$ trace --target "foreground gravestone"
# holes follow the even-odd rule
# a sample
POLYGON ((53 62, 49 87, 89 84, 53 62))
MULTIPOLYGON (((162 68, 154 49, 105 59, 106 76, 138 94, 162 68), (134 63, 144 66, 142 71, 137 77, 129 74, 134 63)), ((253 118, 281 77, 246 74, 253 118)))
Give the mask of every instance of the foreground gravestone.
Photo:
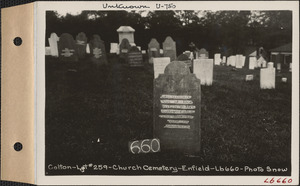
POLYGON ((110 43, 110 53, 120 54, 119 53, 119 47, 118 43, 110 43))
POLYGON ((190 58, 188 58, 190 57, 185 54, 182 54, 177 57, 177 61, 181 61, 185 63, 189 68, 192 68, 192 62, 190 58))
POLYGON ((58 46, 59 56, 60 60, 65 61, 78 61, 77 49, 75 41, 71 35, 67 33, 63 33, 60 37, 60 38, 58 42, 58 46))
POLYGON ((253 70, 253 69, 257 67, 257 61, 256 57, 249 57, 249 69, 253 70))
POLYGON ((214 64, 216 65, 220 65, 221 61, 222 61, 221 56, 221 54, 220 53, 216 53, 214 56, 214 64))
POLYGON ((56 33, 51 33, 50 38, 48 38, 50 49, 50 55, 56 57, 60 56, 59 55, 58 52, 58 44, 59 38, 56 33))
POLYGON ((200 117, 201 97, 200 80, 195 75, 190 73, 188 66, 184 63, 179 61, 174 61, 165 68, 164 73, 154 80, 154 137, 160 139, 161 147, 161 151, 174 151, 182 153, 186 155, 196 156, 200 154, 200 134, 201 130, 200 125, 200 117))
POLYGON ((204 48, 203 48, 199 50, 199 58, 203 59, 207 59, 209 56, 209 55, 208 51, 204 48))
POLYGON ((126 59, 127 57, 128 52, 131 47, 131 46, 128 39, 124 38, 121 42, 120 46, 119 47, 120 50, 119 55, 120 58, 126 59))
POLYGON ((260 88, 263 89, 275 89, 275 72, 276 72, 275 68, 271 67, 269 68, 264 68, 260 69, 260 88))
POLYGON ((168 36, 163 43, 163 52, 164 50, 163 55, 165 57, 170 57, 171 61, 174 61, 176 58, 176 42, 169 36, 168 36))
POLYGON ((78 55, 79 58, 84 58, 86 54, 86 52, 87 38, 85 34, 86 33, 80 32, 76 37, 76 43, 78 55))
POLYGON ((92 55, 91 59, 93 63, 95 63, 98 67, 98 65, 102 65, 107 64, 107 60, 105 48, 104 42, 101 39, 99 35, 93 35, 92 39, 89 44, 91 53, 92 55))
POLYGON ((155 38, 152 38, 149 44, 148 45, 148 55, 149 59, 157 57, 160 57, 160 46, 158 42, 155 38))
POLYGON ((156 78, 160 75, 158 74, 163 74, 167 65, 170 63, 170 58, 168 57, 160 57, 158 58, 153 58, 153 62, 154 74, 154 78, 156 78))
POLYGON ((142 66, 143 66, 143 57, 141 51, 135 46, 134 46, 130 48, 128 52, 128 56, 127 57, 129 66, 133 67, 142 66))
POLYGON ((243 58, 242 60, 242 55, 236 55, 236 60, 235 67, 238 68, 242 68, 243 66, 243 60, 242 62, 243 58))
POLYGON ((201 85, 204 85, 211 86, 213 82, 213 59, 197 59, 195 60, 194 61, 193 68, 193 72, 196 76, 196 77, 200 79, 201 83, 201 85))

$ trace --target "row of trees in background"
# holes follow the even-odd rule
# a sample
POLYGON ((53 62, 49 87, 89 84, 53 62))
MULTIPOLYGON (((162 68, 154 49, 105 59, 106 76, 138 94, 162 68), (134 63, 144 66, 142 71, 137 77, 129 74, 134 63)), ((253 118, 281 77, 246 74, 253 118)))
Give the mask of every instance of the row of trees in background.
POLYGON ((109 49, 109 43, 118 42, 118 33, 115 31, 121 26, 130 26, 135 29, 135 43, 145 49, 152 38, 156 38, 161 44, 167 36, 171 36, 176 42, 177 46, 177 52, 181 52, 189 49, 189 42, 195 43, 198 48, 206 48, 210 53, 230 51, 232 54, 243 53, 246 47, 263 47, 267 50, 288 43, 292 41, 292 11, 157 11, 143 12, 111 11, 83 11, 78 15, 72 15, 60 16, 56 11, 47 11, 46 16, 46 38, 48 38, 53 31, 59 35, 66 32, 71 34, 74 38, 80 32, 85 32, 89 39, 94 34, 98 34, 105 42, 107 49, 109 49), (141 16, 145 14, 146 12, 146 16, 141 16))

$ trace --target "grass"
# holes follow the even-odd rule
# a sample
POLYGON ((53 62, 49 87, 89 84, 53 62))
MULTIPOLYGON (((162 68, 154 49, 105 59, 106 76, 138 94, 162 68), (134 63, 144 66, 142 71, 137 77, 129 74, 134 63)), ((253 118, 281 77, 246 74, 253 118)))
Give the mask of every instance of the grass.
POLYGON ((234 71, 231 67, 221 66, 214 66, 214 80, 212 86, 201 86, 201 156, 196 158, 187 158, 178 153, 172 153, 164 152, 149 154, 134 155, 129 153, 128 142, 134 140, 153 138, 153 67, 148 64, 143 67, 131 68, 119 61, 116 56, 109 56, 109 65, 96 68, 86 60, 82 60, 77 64, 62 62, 57 59, 46 57, 46 163, 77 163, 126 161, 131 162, 150 162, 183 161, 210 162, 252 164, 261 163, 271 165, 283 164, 289 166, 291 154, 291 72, 276 73, 276 90, 261 90, 259 86, 259 70, 238 69, 234 71), (245 82, 246 74, 254 74, 254 80, 250 82, 245 82), (281 77, 288 77, 288 83, 281 83, 281 77), (77 67, 78 72, 71 72, 67 69, 77 67), (95 143, 99 137, 101 143, 95 143))

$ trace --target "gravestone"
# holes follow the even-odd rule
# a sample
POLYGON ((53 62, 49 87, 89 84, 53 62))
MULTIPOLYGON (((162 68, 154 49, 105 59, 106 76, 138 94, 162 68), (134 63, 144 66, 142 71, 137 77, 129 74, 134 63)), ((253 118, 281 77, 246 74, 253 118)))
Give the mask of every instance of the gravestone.
POLYGON ((282 77, 281 80, 284 84, 285 83, 287 82, 287 78, 286 77, 282 77))
POLYGON ((80 58, 84 58, 86 54, 86 52, 87 38, 85 34, 86 33, 80 32, 76 37, 76 41, 78 56, 80 58))
POLYGON ((209 55, 208 51, 204 48, 203 48, 199 50, 199 58, 203 59, 207 59, 209 56, 209 55))
POLYGON ((276 67, 278 71, 281 71, 281 63, 277 63, 276 67))
POLYGON ((139 50, 140 51, 141 51, 141 47, 140 46, 136 46, 139 50))
POLYGON ((232 56, 229 56, 227 59, 227 66, 231 66, 232 56))
POLYGON ((160 75, 158 74, 163 74, 166 66, 170 63, 170 58, 168 57, 160 57, 158 58, 153 58, 153 62, 154 74, 154 78, 156 78, 160 75))
POLYGON ((130 43, 129 43, 128 39, 124 38, 121 42, 120 46, 119 47, 120 50, 119 55, 120 58, 126 59, 127 57, 128 52, 131 47, 130 43))
POLYGON ((274 68, 274 63, 272 62, 268 62, 267 64, 267 68, 274 68))
POLYGON ((289 63, 289 71, 292 72, 292 63, 289 63))
POLYGON ((204 85, 211 86, 213 82, 213 59, 197 59, 195 60, 194 61, 193 67, 193 72, 196 76, 196 77, 200 79, 201 83, 201 85, 204 85))
POLYGON ((176 58, 176 42, 169 36, 168 36, 163 43, 163 48, 164 54, 163 52, 164 57, 170 57, 171 61, 174 61, 176 58))
POLYGON ((222 64, 226 64, 226 56, 223 56, 222 59, 222 64))
POLYGON ((234 67, 236 66, 236 56, 231 56, 231 58, 230 65, 234 67))
POLYGON ((275 72, 276 72, 275 68, 264 68, 260 69, 260 88, 263 89, 275 89, 275 72))
POLYGON ((133 27, 127 26, 120 26, 117 30, 119 37, 119 43, 120 45, 123 39, 127 39, 130 43, 134 43, 134 35, 135 29, 131 28, 133 27))
POLYGON ((253 69, 257 67, 257 61, 256 57, 249 57, 249 69, 253 70, 253 69))
POLYGON ((238 68, 242 68, 243 67, 242 56, 243 55, 236 55, 236 62, 235 67, 238 68))
POLYGON ((244 80, 249 81, 253 81, 254 76, 252 75, 254 74, 249 74, 251 75, 246 75, 246 79, 244 80))
POLYGON ((110 43, 110 53, 113 53, 118 54, 119 53, 118 50, 119 52, 119 47, 118 43, 110 43))
POLYGON ((221 54, 220 53, 216 53, 214 56, 214 64, 216 65, 220 65, 221 61, 222 61, 221 56, 221 54))
POLYGON ((148 45, 148 55, 149 59, 157 57, 160 57, 160 46, 158 42, 155 38, 152 38, 149 44, 148 45))
POLYGON ((60 37, 59 41, 58 42, 58 46, 59 56, 60 60, 65 61, 78 61, 77 49, 75 41, 71 35, 67 33, 63 33, 60 37))
POLYGON ((133 67, 142 66, 143 66, 143 57, 141 51, 135 46, 134 46, 129 49, 127 59, 128 57, 128 62, 129 66, 133 67))
POLYGON ((90 50, 92 55, 91 59, 93 63, 95 63, 97 66, 107 64, 107 58, 105 48, 104 42, 101 39, 99 35, 93 35, 92 40, 90 40, 89 47, 90 45, 90 50))
POLYGON ((174 152, 174 151, 188 155, 196 156, 200 154, 200 133, 201 135, 200 121, 201 93, 200 80, 195 75, 190 73, 188 66, 184 63, 179 61, 174 61, 165 68, 164 73, 154 80, 154 137, 160 139, 161 147, 161 151, 169 151, 174 152))
POLYGON ((189 68, 192 68, 192 62, 189 57, 185 54, 182 54, 177 57, 177 61, 181 61, 185 63, 189 68))
POLYGON ((242 55, 241 59, 242 61, 242 67, 246 66, 245 65, 245 63, 246 57, 242 55))
POLYGON ((266 60, 261 56, 257 61, 257 66, 259 67, 266 68, 266 64, 267 64, 266 60))
POLYGON ((57 57, 59 56, 58 51, 58 44, 59 38, 56 33, 51 33, 50 38, 48 38, 49 46, 50 46, 51 56, 57 57))
POLYGON ((51 54, 51 47, 45 47, 45 54, 46 56, 50 56, 51 54))

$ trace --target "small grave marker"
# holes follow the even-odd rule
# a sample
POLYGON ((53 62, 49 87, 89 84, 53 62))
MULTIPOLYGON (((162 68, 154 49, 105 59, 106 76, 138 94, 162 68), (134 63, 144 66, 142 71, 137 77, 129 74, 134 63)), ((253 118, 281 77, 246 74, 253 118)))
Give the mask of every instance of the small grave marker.
POLYGON ((253 70, 253 69, 257 67, 257 61, 256 57, 249 57, 249 69, 253 70))
POLYGON ((222 64, 226 64, 226 56, 223 56, 222 59, 222 64))
POLYGON ((60 38, 58 42, 58 46, 59 56, 60 60, 65 61, 78 61, 78 57, 76 49, 76 44, 72 36, 73 35, 67 34, 69 33, 65 33, 61 35, 60 38))
POLYGON ((158 58, 153 58, 154 75, 154 78, 156 78, 160 75, 158 74, 163 74, 165 70, 165 68, 170 62, 170 58, 168 57, 160 57, 158 58))
POLYGON ((253 81, 254 76, 252 75, 254 74, 249 74, 251 75, 246 75, 246 81, 253 81))
POLYGON ((220 53, 216 53, 214 56, 214 64, 216 65, 220 65, 221 61, 222 61, 221 56, 221 54, 220 53))
MULTIPOLYGON (((155 38, 154 39, 153 37, 148 45, 148 55, 149 59, 157 57, 160 57, 160 46, 158 42, 155 38)), ((151 61, 150 59, 149 61, 151 61)))
POLYGON ((196 77, 200 79, 201 83, 201 85, 206 85, 211 86, 213 82, 213 59, 196 59, 197 60, 194 60, 193 68, 194 66, 193 72, 196 76, 196 77))
POLYGON ((281 81, 285 83, 287 82, 287 78, 286 77, 282 77, 281 81))
POLYGON ((50 38, 48 38, 50 49, 51 56, 57 57, 59 56, 58 49, 58 44, 59 38, 56 33, 51 33, 50 38))
POLYGON ((118 50, 119 52, 119 47, 118 43, 110 43, 110 53, 113 53, 118 54, 119 53, 118 50))
POLYGON ((141 51, 135 46, 134 46, 130 48, 128 54, 128 62, 129 66, 133 67, 142 66, 143 66, 143 57, 141 51))
POLYGON ((85 34, 86 33, 80 32, 76 37, 76 43, 78 55, 79 58, 84 58, 86 53, 87 38, 85 34))
POLYGON ((105 48, 104 42, 101 39, 99 35, 93 35, 93 37, 89 44, 92 55, 91 59, 93 63, 94 63, 98 66, 99 65, 107 64, 107 60, 105 48))
POLYGON ((281 71, 281 63, 277 63, 276 67, 278 71, 281 71))
POLYGON ((260 69, 260 88, 263 89, 275 89, 275 75, 276 71, 275 68, 264 68, 260 69))
POLYGON ((200 81, 195 75, 190 73, 188 66, 184 63, 179 61, 174 61, 165 68, 164 73, 154 80, 154 136, 160 140, 162 150, 168 151, 168 150, 180 152, 189 155, 200 155, 200 117, 200 102, 201 98, 200 81))
POLYGON ((240 69, 241 68, 243 67, 242 55, 236 55, 235 58, 236 56, 236 60, 235 67, 240 69))
POLYGON ((176 58, 176 42, 169 36, 168 36, 163 43, 164 58, 165 57, 170 57, 171 61, 174 61, 176 58))

